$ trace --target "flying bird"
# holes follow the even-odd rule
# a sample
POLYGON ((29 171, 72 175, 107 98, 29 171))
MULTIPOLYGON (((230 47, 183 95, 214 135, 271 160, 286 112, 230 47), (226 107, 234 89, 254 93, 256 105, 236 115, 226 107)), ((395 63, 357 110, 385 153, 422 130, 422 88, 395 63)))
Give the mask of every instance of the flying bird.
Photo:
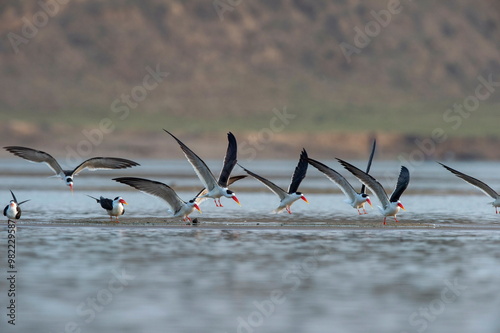
POLYGON ((98 199, 92 196, 88 195, 87 196, 97 201, 97 203, 100 203, 101 207, 107 211, 107 212, 110 216, 111 221, 113 216, 117 219, 115 220, 118 224, 118 216, 124 215, 125 211, 123 204, 124 205, 128 205, 128 204, 123 198, 119 196, 114 198, 113 200, 111 199, 102 197, 102 196, 98 199))
POLYGON ((55 173, 59 177, 69 186, 71 191, 73 191, 73 178, 78 174, 85 169, 93 170, 104 169, 123 169, 141 165, 133 161, 121 158, 107 157, 95 157, 86 160, 72 170, 64 170, 57 161, 56 159, 46 152, 25 147, 15 146, 8 146, 3 148, 16 156, 17 156, 32 162, 47 164, 55 173))
MULTIPOLYGON (((205 196, 208 192, 209 191, 205 188, 203 188, 196 196, 195 202, 199 205, 203 202, 209 198, 205 196)), ((235 182, 242 179, 247 177, 247 175, 239 175, 237 176, 231 176, 228 181, 228 186, 232 185, 235 182)))
POLYGON ((204 161, 181 141, 165 129, 163 130, 176 140, 190 164, 191 164, 200 180, 208 191, 204 194, 200 194, 200 198, 213 198, 217 207, 223 207, 220 201, 220 197, 232 198, 239 206, 240 203, 234 192, 228 189, 229 183, 229 178, 232 171, 237 162, 237 144, 235 136, 230 131, 227 135, 228 139, 228 145, 221 172, 218 179, 216 179, 204 161))
POLYGON ((500 195, 494 190, 489 186, 483 182, 477 179, 465 174, 458 171, 443 164, 438 162, 441 165, 446 169, 458 177, 472 185, 480 190, 488 196, 494 199, 494 201, 489 203, 495 208, 496 214, 498 214, 498 207, 500 207, 500 195))
POLYGON ((304 148, 301 153, 299 161, 292 176, 290 186, 289 184, 288 191, 286 191, 267 179, 256 174, 250 171, 238 164, 241 167, 251 176, 261 182, 273 192, 280 198, 280 203, 278 207, 273 211, 276 213, 280 213, 285 209, 290 215, 291 213, 290 207, 296 200, 301 199, 308 203, 306 197, 300 192, 298 192, 298 188, 300 184, 306 175, 308 164, 308 158, 307 153, 304 148))
MULTIPOLYGON (((368 213, 364 207, 365 203, 368 203, 371 207, 372 205, 369 195, 365 193, 365 185, 363 184, 359 193, 353 187, 341 174, 322 163, 316 160, 309 158, 308 160, 309 164, 310 164, 321 172, 329 179, 339 187, 346 196, 345 202, 357 210, 359 215, 366 214, 368 213), (360 209, 363 209, 364 214, 360 212, 360 209)), ((376 142, 374 139, 371 153, 369 159, 367 168, 366 173, 369 173, 374 155, 375 150, 376 146, 376 142)))
POLYGON ((3 214, 5 216, 9 219, 20 219, 21 215, 21 210, 20 205, 28 201, 30 201, 30 199, 20 202, 19 203, 11 189, 10 191, 13 199, 10 202, 4 209, 3 214))
POLYGON ((115 181, 128 185, 148 194, 161 198, 170 206, 169 212, 174 216, 171 217, 182 217, 184 221, 191 221, 189 216, 194 210, 198 210, 201 213, 200 207, 196 204, 195 199, 190 200, 187 202, 181 199, 171 187, 163 183, 156 181, 141 178, 129 177, 122 177, 118 178, 114 178, 115 181))
POLYGON ((389 216, 393 216, 396 222, 400 222, 395 218, 400 209, 406 210, 399 200, 401 196, 408 186, 410 179, 409 170, 404 166, 402 166, 395 189, 389 198, 383 187, 375 178, 359 169, 351 164, 340 159, 337 159, 343 166, 355 176, 376 195, 382 205, 378 207, 384 218, 383 224, 386 225, 386 218, 389 216))

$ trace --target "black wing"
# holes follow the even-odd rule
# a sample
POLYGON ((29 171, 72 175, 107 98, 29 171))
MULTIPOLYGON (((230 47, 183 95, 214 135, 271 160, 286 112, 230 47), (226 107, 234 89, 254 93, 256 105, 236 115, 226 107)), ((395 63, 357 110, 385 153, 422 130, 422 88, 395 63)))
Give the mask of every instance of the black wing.
POLYGON ((291 194, 297 192, 299 186, 303 179, 305 178, 308 166, 308 157, 307 153, 304 148, 301 153, 299 161, 292 176, 291 182, 288 189, 288 194, 291 194))
POLYGON ((189 148, 181 141, 171 133, 164 129, 164 131, 170 135, 170 136, 176 140, 184 154, 187 159, 192 166, 195 172, 204 186, 210 190, 214 189, 218 185, 217 181, 208 167, 204 161, 189 148))
POLYGON ((238 164, 241 168, 251 176, 256 179, 262 183, 267 187, 274 193, 279 196, 280 200, 282 200, 286 198, 287 194, 285 191, 275 184, 267 179, 252 172, 238 164))
POLYGON ((409 171, 405 166, 401 166, 401 170, 395 189, 392 194, 389 200, 391 202, 397 202, 400 198, 401 196, 408 186, 410 180, 410 176, 409 171))
MULTIPOLYGON (((367 175, 369 173, 372 163, 376 147, 376 139, 374 139, 373 141, 372 150, 369 159, 366 171, 367 175)), ((361 192, 359 193, 365 193, 365 191, 366 185, 363 184, 361 188, 361 192)))
POLYGON ((106 210, 112 210, 113 208, 113 200, 106 198, 105 198, 101 196, 99 200, 99 202, 102 208, 106 210))
POLYGON ((17 213, 15 217, 16 219, 20 219, 21 215, 21 210, 19 206, 17 208, 17 213))
POLYGON ((237 144, 235 136, 230 132, 227 134, 228 140, 228 145, 226 153, 223 164, 223 167, 219 176, 218 183, 221 187, 227 187, 229 178, 232 171, 237 162, 237 144))
POLYGON ((173 212, 176 213, 187 203, 180 198, 172 188, 165 184, 160 182, 141 178, 131 177, 121 177, 119 178, 114 178, 113 180, 130 186, 136 188, 136 189, 149 194, 160 198, 167 202, 172 209, 173 212))
POLYGON ((3 148, 16 156, 17 156, 32 162, 40 163, 44 163, 48 165, 56 174, 56 175, 60 175, 64 173, 63 170, 57 161, 48 153, 30 148, 18 146, 8 146, 3 148))
POLYGON ((337 159, 345 169, 352 173, 358 180, 364 184, 377 196, 381 203, 384 208, 389 205, 389 199, 383 187, 375 178, 368 174, 351 164, 347 162, 337 158, 337 159))
POLYGON ((338 186, 347 197, 352 201, 354 201, 357 193, 350 183, 344 177, 334 170, 322 163, 313 159, 309 158, 308 160, 310 164, 324 174, 329 179, 338 186))
POLYGON ((13 199, 16 204, 18 203, 17 199, 12 191, 13 190, 9 190, 11 193, 13 199))
POLYGON ((109 157, 95 157, 87 160, 83 162, 74 169, 71 173, 71 175, 76 175, 80 172, 86 168, 90 170, 109 169, 123 169, 141 165, 139 163, 126 159, 121 158, 109 157))
POLYGON ((4 208, 3 213, 4 214, 2 215, 7 216, 7 211, 9 206, 8 205, 4 208))
POLYGON ((499 196, 496 191, 483 182, 477 179, 460 172, 447 166, 443 164, 438 162, 440 164, 449 171, 456 175, 458 177, 476 187, 482 191, 482 192, 491 197, 496 200, 499 196))
POLYGON ((32 199, 25 200, 21 202, 18 202, 17 199, 12 191, 12 190, 9 191, 11 192, 14 202, 19 206, 24 203, 29 201, 32 199))

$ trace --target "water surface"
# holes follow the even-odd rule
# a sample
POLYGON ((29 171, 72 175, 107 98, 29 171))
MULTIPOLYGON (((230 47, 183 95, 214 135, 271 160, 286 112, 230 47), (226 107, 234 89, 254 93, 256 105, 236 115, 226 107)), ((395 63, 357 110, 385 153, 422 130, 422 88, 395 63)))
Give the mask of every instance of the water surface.
MULTIPOLYGON (((16 159, 5 159, 0 165, 0 194, 5 205, 10 199, 9 187, 14 190, 19 200, 33 199, 24 205, 23 218, 18 224, 16 264, 17 316, 15 328, 7 324, 7 231, 2 230, 1 307, 0 331, 45 332, 275 332, 500 332, 500 240, 499 219, 486 196, 433 163, 426 163, 412 173, 412 181, 402 200, 408 210, 398 216, 402 222, 412 224, 400 228, 394 223, 383 229, 380 217, 375 208, 362 217, 343 202, 343 194, 312 167, 302 187, 311 204, 299 201, 292 206, 293 214, 269 214, 277 205, 277 197, 252 179, 243 180, 234 186, 243 207, 223 198, 224 208, 218 208, 209 200, 202 205, 199 227, 187 226, 167 217, 167 206, 162 201, 111 181, 116 176, 139 176, 159 180, 178 188, 180 197, 191 199, 200 186, 191 168, 182 161, 141 161, 141 168, 120 171, 84 172, 76 178, 74 195, 60 180, 49 178, 49 168, 16 159), (105 212, 86 195, 113 197, 121 194, 130 204, 121 224, 110 224, 105 212), (265 229, 269 224, 279 229, 265 229)), ((253 161, 244 164, 286 188, 296 161, 253 161)), ((494 163, 456 163, 455 168, 480 176, 494 188, 500 188, 500 179, 494 163)), ((399 163, 382 162, 374 164, 373 173, 391 191, 394 184, 384 176, 387 171, 399 171, 399 163)), ((210 166, 218 170, 221 161, 209 161, 210 166)))

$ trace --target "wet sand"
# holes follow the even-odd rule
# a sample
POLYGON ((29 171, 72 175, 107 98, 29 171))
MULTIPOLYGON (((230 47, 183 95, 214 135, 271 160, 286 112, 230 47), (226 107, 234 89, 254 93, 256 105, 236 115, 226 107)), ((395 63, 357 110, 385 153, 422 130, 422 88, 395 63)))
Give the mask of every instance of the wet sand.
POLYGON ((194 223, 171 218, 144 217, 146 218, 121 218, 118 223, 104 218, 72 219, 58 219, 50 222, 44 221, 18 221, 17 226, 22 227, 26 226, 47 227, 93 227, 116 228, 141 228, 146 227, 178 229, 194 228, 203 229, 235 229, 258 230, 340 230, 344 229, 371 230, 377 229, 384 230, 418 229, 421 230, 439 229, 482 230, 500 230, 500 226, 492 225, 478 225, 473 223, 462 221, 455 221, 455 223, 433 223, 428 221, 402 220, 396 223, 392 218, 388 218, 386 226, 376 218, 372 221, 346 220, 320 220, 294 221, 280 221, 276 219, 269 218, 245 219, 233 219, 230 221, 221 221, 220 219, 200 218, 193 219, 194 223))

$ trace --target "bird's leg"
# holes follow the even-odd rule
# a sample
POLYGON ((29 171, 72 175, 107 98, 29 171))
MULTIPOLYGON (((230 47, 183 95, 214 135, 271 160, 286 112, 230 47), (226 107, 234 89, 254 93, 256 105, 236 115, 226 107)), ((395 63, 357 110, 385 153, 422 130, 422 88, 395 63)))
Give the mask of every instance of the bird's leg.
POLYGON ((217 199, 214 199, 214 204, 215 202, 216 207, 222 207, 222 205, 220 205, 220 200, 219 198, 219 202, 218 204, 217 199))
POLYGON ((496 214, 498 214, 498 207, 495 206, 496 214))
POLYGON ((395 215, 394 218, 395 222, 399 222, 396 217, 395 215))
POLYGON ((218 201, 219 203, 219 207, 223 207, 222 203, 221 202, 219 197, 218 201))
POLYGON ((186 220, 190 222, 192 221, 190 217, 188 216, 187 215, 184 219, 185 222, 186 220))
POLYGON ((368 214, 365 208, 363 206, 363 210, 365 215, 368 214))
POLYGON ((286 206, 286 209, 289 214, 293 214, 292 213, 289 206, 286 206))
POLYGON ((359 209, 360 208, 357 208, 358 214, 358 215, 362 215, 362 214, 359 209))
POLYGON ((388 217, 384 217, 383 225, 386 225, 386 218, 388 217))

